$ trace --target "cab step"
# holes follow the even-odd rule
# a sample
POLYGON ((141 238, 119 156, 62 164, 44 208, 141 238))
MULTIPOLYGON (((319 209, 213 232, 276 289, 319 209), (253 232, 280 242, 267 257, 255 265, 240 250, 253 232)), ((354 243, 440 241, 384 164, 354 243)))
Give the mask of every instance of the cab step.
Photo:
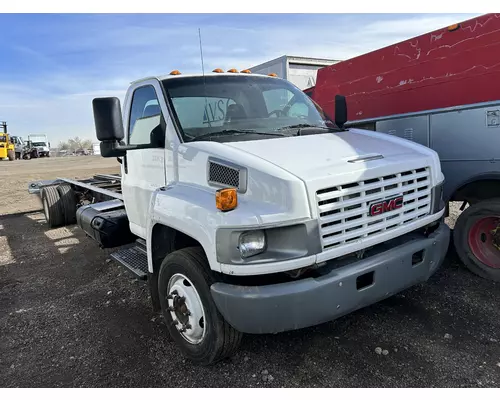
POLYGON ((134 275, 139 279, 146 280, 148 275, 148 268, 146 247, 144 241, 138 241, 134 245, 121 249, 115 252, 110 255, 112 259, 113 259, 126 268, 134 275))

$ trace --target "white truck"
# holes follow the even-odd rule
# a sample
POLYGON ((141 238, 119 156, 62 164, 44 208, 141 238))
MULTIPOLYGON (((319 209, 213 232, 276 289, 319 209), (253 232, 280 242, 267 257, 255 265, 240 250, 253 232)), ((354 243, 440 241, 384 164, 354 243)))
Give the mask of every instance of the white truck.
POLYGON ((378 301, 428 279, 443 262, 449 243, 449 229, 443 221, 444 205, 442 198, 443 178, 437 153, 427 147, 378 132, 343 128, 347 113, 343 96, 337 96, 336 122, 330 121, 303 91, 284 79, 245 72, 215 70, 213 74, 183 75, 174 70, 169 76, 145 78, 130 84, 122 110, 118 98, 97 98, 93 100, 95 126, 103 157, 117 157, 121 165, 121 175, 98 175, 85 180, 60 179, 30 183, 29 192, 40 193, 46 219, 50 227, 76 223, 103 248, 117 248, 112 257, 139 277, 148 280, 153 309, 162 312, 169 332, 186 358, 208 366, 236 352, 243 333, 276 333, 321 324, 378 301))
POLYGON ((28 135, 28 141, 30 141, 33 148, 37 150, 39 157, 50 157, 50 143, 46 135, 36 135, 30 134, 32 135, 28 135))

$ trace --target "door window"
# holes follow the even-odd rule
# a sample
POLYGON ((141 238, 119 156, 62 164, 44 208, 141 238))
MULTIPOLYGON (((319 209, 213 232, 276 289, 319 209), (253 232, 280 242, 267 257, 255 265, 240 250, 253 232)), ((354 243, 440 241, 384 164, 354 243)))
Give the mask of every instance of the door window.
POLYGON ((136 89, 133 95, 129 124, 128 141, 129 144, 147 144, 151 143, 151 133, 160 123, 162 115, 156 92, 153 86, 146 86, 136 89))

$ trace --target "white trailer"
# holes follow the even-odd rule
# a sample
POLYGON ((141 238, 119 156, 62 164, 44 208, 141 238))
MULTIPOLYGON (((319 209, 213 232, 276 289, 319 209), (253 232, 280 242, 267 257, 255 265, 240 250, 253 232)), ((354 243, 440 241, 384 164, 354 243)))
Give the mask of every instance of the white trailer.
POLYGON ((341 61, 342 60, 325 59, 305 57, 291 56, 284 55, 282 56, 253 67, 249 68, 253 74, 262 74, 266 75, 274 73, 281 78, 289 81, 302 90, 315 86, 317 70, 323 67, 331 65, 341 61))

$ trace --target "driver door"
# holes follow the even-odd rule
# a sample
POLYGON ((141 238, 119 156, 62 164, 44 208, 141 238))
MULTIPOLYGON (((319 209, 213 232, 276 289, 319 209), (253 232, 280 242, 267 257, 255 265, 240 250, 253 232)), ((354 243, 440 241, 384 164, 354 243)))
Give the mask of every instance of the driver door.
MULTIPOLYGON (((122 162, 122 191, 131 231, 140 237, 145 238, 148 214, 152 193, 160 187, 165 186, 166 176, 164 157, 165 148, 147 148, 149 149, 128 150, 122 162)), ((136 88, 133 92, 129 109, 129 120, 126 126, 126 144, 151 144, 153 130, 160 129, 164 139, 166 131, 165 120, 158 99, 157 90, 153 84, 146 84, 136 88)))

